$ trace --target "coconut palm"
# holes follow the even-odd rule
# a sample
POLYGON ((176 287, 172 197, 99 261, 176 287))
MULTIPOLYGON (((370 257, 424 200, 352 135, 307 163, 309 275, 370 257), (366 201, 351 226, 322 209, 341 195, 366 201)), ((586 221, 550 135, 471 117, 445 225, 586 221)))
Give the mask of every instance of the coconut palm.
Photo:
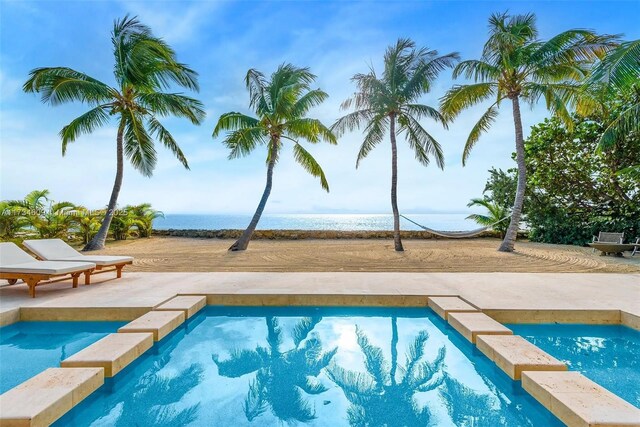
POLYGON ((579 83, 588 73, 592 62, 601 57, 615 44, 613 36, 600 36, 589 30, 574 29, 563 32, 547 41, 538 40, 535 15, 531 14, 510 16, 507 12, 491 15, 489 22, 489 36, 480 59, 463 61, 456 66, 453 73, 454 78, 461 76, 475 80, 474 84, 456 85, 445 94, 441 101, 441 110, 448 120, 452 120, 463 110, 488 100, 493 101, 471 130, 464 147, 462 159, 464 166, 472 149, 483 133, 487 131, 498 115, 498 108, 506 98, 511 102, 515 132, 516 157, 518 169, 517 189, 511 216, 511 221, 499 251, 513 252, 522 213, 526 182, 524 142, 520 105, 521 100, 534 106, 541 97, 545 99, 547 109, 571 127, 570 108, 574 107, 581 93, 579 83))
POLYGON ((357 74, 351 79, 357 84, 357 91, 353 96, 342 103, 341 108, 346 111, 353 106, 356 110, 336 120, 331 129, 338 135, 363 127, 365 135, 356 160, 356 168, 375 146, 382 142, 388 131, 391 147, 391 202, 394 220, 394 245, 396 251, 403 251, 403 246, 401 241, 399 211, 397 201, 397 148, 396 137, 402 133, 415 154, 416 160, 426 167, 430 162, 430 157, 434 158, 438 167, 444 168, 443 152, 440 145, 424 128, 419 121, 423 118, 430 118, 447 128, 444 118, 437 109, 417 102, 422 95, 429 92, 439 72, 448 67, 452 67, 459 58, 457 52, 439 56, 437 51, 424 48, 417 49, 415 43, 408 39, 399 39, 396 44, 388 48, 384 56, 384 70, 382 76, 378 76, 373 68, 366 74, 357 74))
POLYGON ((0 201, 0 238, 7 239, 11 239, 15 238, 17 234, 23 231, 28 226, 28 222, 24 215, 24 212, 20 204, 12 200, 0 201))
POLYGON ((487 214, 472 214, 466 217, 466 219, 474 220, 475 222, 484 227, 488 227, 490 226, 496 231, 500 233, 501 238, 504 238, 507 226, 506 221, 502 221, 509 215, 508 209, 501 205, 495 202, 485 198, 474 198, 466 205, 469 207, 476 206, 480 206, 487 209, 487 214))
MULTIPOLYGON (((619 138, 634 132, 640 134, 640 39, 622 43, 614 50, 609 53, 595 68, 587 81, 587 90, 604 88, 609 91, 614 91, 621 95, 628 97, 629 103, 619 116, 615 118, 604 131, 599 142, 599 150, 610 150, 619 138)), ((633 179, 640 179, 640 165, 625 168, 621 171, 633 179)), ((583 104, 580 113, 588 115, 601 105, 596 99, 595 102, 588 102, 583 104)))
POLYGON ((351 426, 383 426, 388 427, 425 426, 430 425, 431 414, 426 406, 420 407, 413 396, 417 393, 437 389, 444 381, 444 371, 445 347, 440 348, 434 361, 423 360, 426 344, 429 337, 427 331, 421 331, 407 351, 405 365, 398 364, 398 356, 397 345, 398 341, 397 318, 392 316, 391 362, 387 362, 382 353, 382 349, 373 345, 361 329, 356 327, 357 340, 365 359, 366 372, 357 372, 345 369, 335 364, 331 364, 327 372, 332 381, 340 387, 351 404, 347 412, 348 419, 351 426))
POLYGON ((268 332, 267 339, 268 347, 257 346, 255 350, 233 350, 228 360, 220 360, 216 353, 212 357, 218 368, 219 375, 231 378, 236 378, 256 371, 255 379, 250 382, 249 391, 245 399, 243 407, 247 420, 252 421, 269 409, 280 420, 291 423, 300 422, 308 422, 316 418, 314 409, 301 392, 311 395, 320 394, 328 390, 317 378, 321 370, 327 366, 337 351, 337 347, 327 352, 323 352, 321 342, 317 337, 309 335, 322 318, 320 317, 304 318, 297 323, 292 332, 294 348, 286 351, 281 348, 282 332, 276 317, 266 317, 266 323, 268 332))
POLYGON ((114 23, 112 37, 115 59, 114 73, 116 85, 110 86, 85 74, 66 67, 38 68, 30 71, 30 77, 22 87, 25 92, 42 93, 42 102, 55 105, 73 101, 84 102, 93 108, 72 121, 61 130, 62 154, 66 153, 67 145, 84 134, 88 134, 110 122, 112 116, 117 117, 117 130, 116 143, 117 165, 116 177, 104 219, 98 232, 83 250, 94 250, 103 248, 116 207, 123 177, 124 159, 125 155, 134 168, 149 178, 152 174, 157 160, 154 138, 162 143, 188 169, 187 159, 171 134, 158 119, 167 116, 175 116, 189 119, 194 124, 199 124, 205 116, 202 104, 197 100, 178 93, 162 92, 172 85, 198 91, 197 73, 176 60, 175 52, 162 40, 153 36, 149 27, 142 24, 135 18, 126 17, 114 23))
POLYGON ((318 120, 306 117, 309 110, 323 102, 329 96, 321 89, 310 89, 316 77, 306 68, 299 68, 289 64, 281 64, 268 81, 260 71, 249 69, 245 79, 246 86, 249 92, 250 106, 256 114, 256 118, 237 112, 231 112, 221 115, 213 132, 213 138, 217 137, 222 131, 228 131, 223 142, 226 147, 230 149, 229 160, 248 155, 259 146, 266 145, 267 151, 267 176, 266 185, 255 213, 246 229, 241 236, 228 250, 239 251, 246 249, 263 212, 272 188, 273 170, 279 158, 282 147, 285 142, 291 142, 294 158, 309 174, 319 178, 322 188, 329 192, 329 186, 322 168, 314 158, 300 143, 303 139, 313 144, 323 140, 331 144, 338 143, 331 131, 318 120))

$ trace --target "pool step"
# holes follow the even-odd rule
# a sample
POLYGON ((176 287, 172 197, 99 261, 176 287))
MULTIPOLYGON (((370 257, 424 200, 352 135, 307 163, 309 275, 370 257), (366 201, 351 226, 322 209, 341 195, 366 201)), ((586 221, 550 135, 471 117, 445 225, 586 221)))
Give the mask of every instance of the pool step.
POLYGON ((118 333, 134 333, 149 332, 153 334, 154 341, 159 341, 182 324, 185 320, 185 313, 182 311, 150 311, 118 329, 118 333))
POLYGON ((61 366, 65 368, 70 367, 100 367, 104 369, 104 376, 109 377, 114 376, 137 358, 153 346, 153 334, 149 332, 145 333, 130 333, 122 334, 116 333, 110 334, 61 362, 61 366))
POLYGON ((478 312, 479 310, 458 297, 428 297, 428 306, 441 317, 447 321, 449 313, 458 312, 478 312))
POLYGON ((520 380, 522 371, 567 371, 567 366, 522 337, 515 335, 477 335, 476 340, 477 348, 481 351, 501 369, 514 380, 520 380))
POLYGON ((575 371, 557 372, 526 371, 522 372, 522 385, 524 389, 562 421, 568 425, 574 427, 605 426, 610 427, 627 426, 640 426, 640 410, 626 401, 575 371))
POLYGON ((206 306, 206 296, 177 296, 162 304, 154 308, 154 311, 183 311, 187 319, 191 317, 206 306))
POLYGON ((104 382, 104 373, 102 368, 50 368, 6 392, 0 396, 0 424, 4 427, 37 427, 50 425, 101 386, 104 382))
POLYGON ((479 312, 475 313, 450 313, 448 316, 448 323, 468 340, 475 344, 477 335, 513 335, 512 331, 500 323, 483 313, 479 312))

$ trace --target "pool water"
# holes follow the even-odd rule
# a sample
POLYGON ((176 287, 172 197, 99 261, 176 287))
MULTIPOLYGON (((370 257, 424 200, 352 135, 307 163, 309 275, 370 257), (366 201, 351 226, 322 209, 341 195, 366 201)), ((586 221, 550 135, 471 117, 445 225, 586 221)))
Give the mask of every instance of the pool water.
POLYGON ((114 332, 125 323, 119 322, 19 322, 14 324, 0 328, 0 393, 3 393, 50 367, 58 367, 61 361, 110 333, 114 332))
POLYGON ((429 309, 207 307, 155 346, 58 421, 57 426, 269 426, 301 424, 312 426, 553 426, 562 424, 501 371, 429 309))
POLYGON ((640 332, 625 326, 617 325, 595 325, 555 324, 517 325, 507 325, 517 334, 522 336, 548 353, 567 364, 570 370, 579 371, 589 378, 636 406, 640 409, 640 332))

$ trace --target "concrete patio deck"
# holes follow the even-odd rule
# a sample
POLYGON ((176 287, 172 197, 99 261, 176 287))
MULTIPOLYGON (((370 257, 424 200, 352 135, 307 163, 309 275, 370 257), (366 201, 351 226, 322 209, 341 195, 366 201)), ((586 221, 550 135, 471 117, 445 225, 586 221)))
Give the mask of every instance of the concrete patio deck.
POLYGON ((23 320, 87 319, 104 320, 132 320, 176 295, 208 295, 208 304, 254 305, 427 305, 427 296, 458 296, 502 322, 523 321, 541 322, 550 321, 601 323, 619 323, 622 317, 640 329, 640 274, 536 273, 251 273, 152 273, 132 272, 117 280, 98 276, 93 284, 72 289, 69 283, 63 282, 42 286, 36 298, 29 298, 26 285, 20 284, 0 288, 0 325, 18 320, 18 308, 22 308, 20 316, 23 320))

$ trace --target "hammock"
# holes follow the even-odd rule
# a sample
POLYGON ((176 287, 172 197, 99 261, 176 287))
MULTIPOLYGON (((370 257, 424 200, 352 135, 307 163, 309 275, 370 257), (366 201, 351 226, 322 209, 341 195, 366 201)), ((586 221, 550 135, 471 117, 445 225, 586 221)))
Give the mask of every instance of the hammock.
POLYGON ((486 231, 506 219, 510 218, 510 215, 488 226, 468 231, 440 231, 429 228, 418 223, 412 220, 401 214, 399 216, 423 229, 428 232, 437 236, 456 239, 459 238, 468 238, 473 237, 482 233, 486 231))

